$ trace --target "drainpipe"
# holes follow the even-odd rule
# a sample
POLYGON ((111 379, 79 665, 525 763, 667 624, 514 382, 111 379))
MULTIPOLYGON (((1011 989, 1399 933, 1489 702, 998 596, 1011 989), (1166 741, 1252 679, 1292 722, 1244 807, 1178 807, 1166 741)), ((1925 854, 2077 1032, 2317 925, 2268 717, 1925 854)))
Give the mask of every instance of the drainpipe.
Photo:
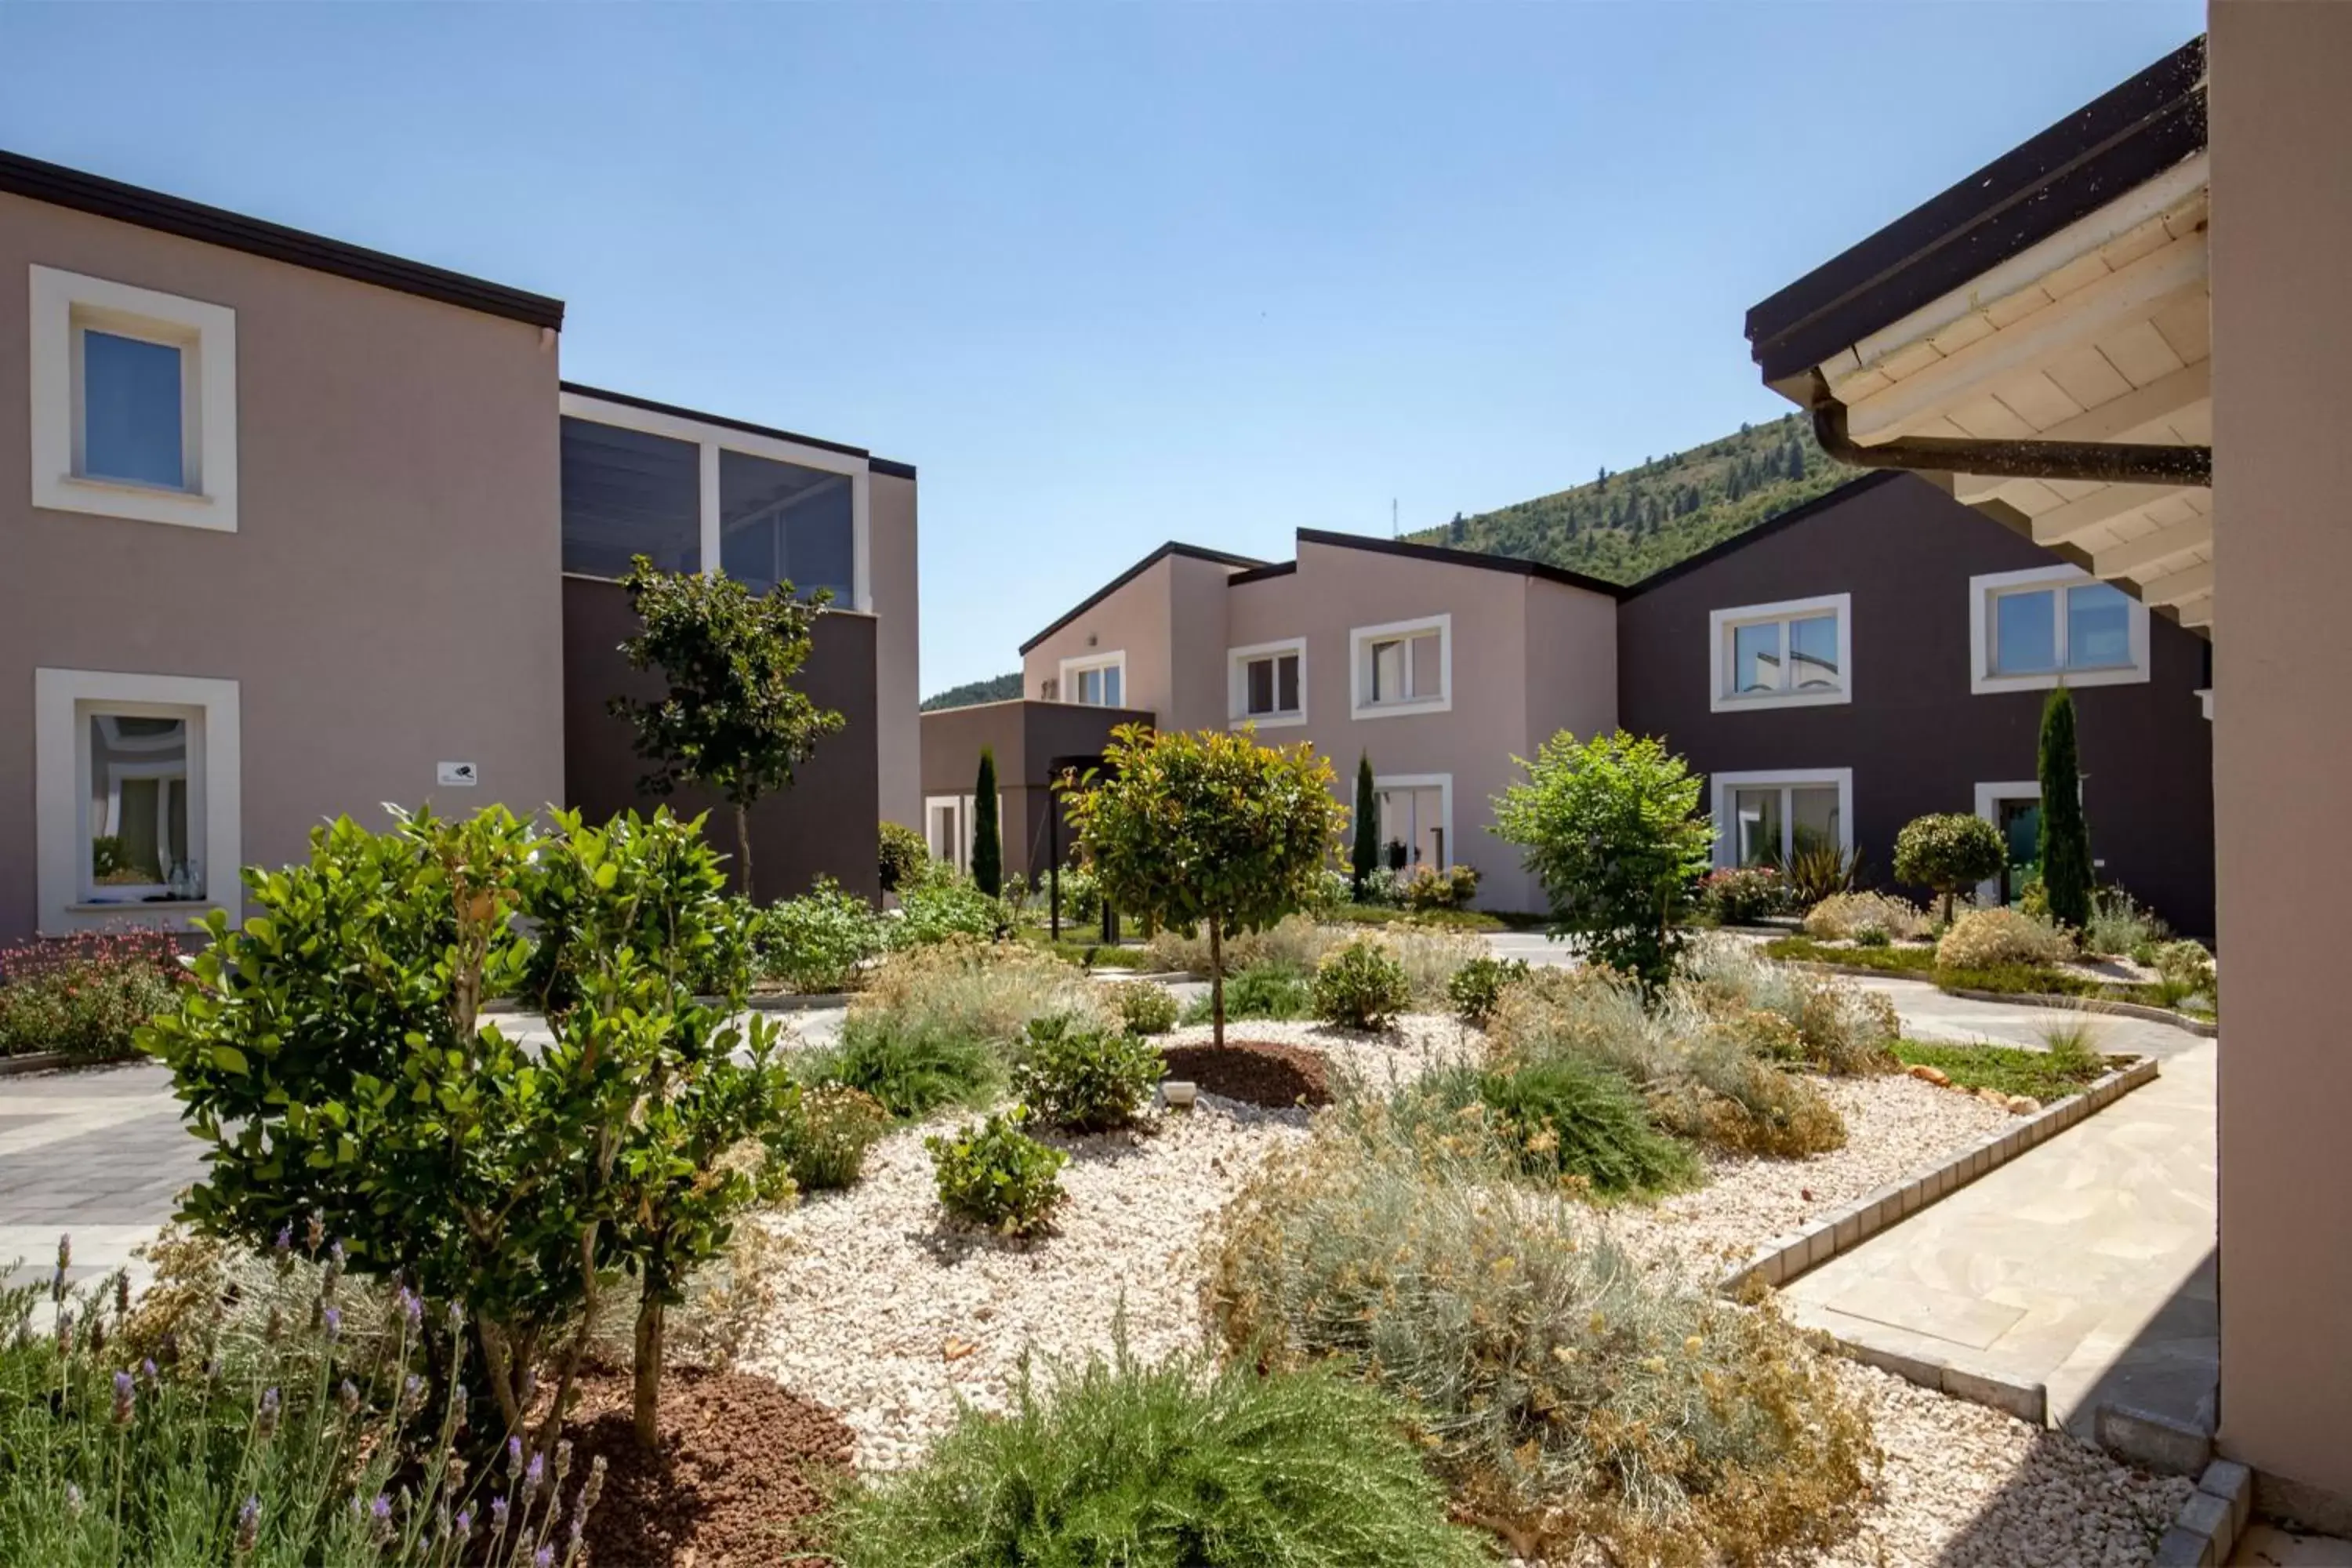
POLYGON ((1854 467, 1931 471, 1995 477, 2211 487, 2211 447, 2115 443, 1913 437, 1876 445, 1857 444, 1848 433, 1847 411, 1816 375, 1811 415, 1817 442, 1831 458, 1854 467))

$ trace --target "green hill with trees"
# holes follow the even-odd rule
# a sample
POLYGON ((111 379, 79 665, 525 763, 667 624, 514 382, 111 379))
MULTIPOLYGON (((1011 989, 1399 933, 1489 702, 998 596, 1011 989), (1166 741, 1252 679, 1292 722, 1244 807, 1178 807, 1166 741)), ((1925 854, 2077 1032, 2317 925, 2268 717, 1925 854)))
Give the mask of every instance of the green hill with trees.
POLYGON ((919 710, 926 711, 958 708, 1015 699, 1022 696, 1022 671, 1015 670, 995 677, 958 685, 923 700, 919 710))
POLYGON ((1543 562, 1621 584, 1635 582, 1838 487, 1861 472, 1827 458, 1803 420, 1793 414, 1684 452, 1645 459, 1639 468, 1613 472, 1605 468, 1590 483, 1406 535, 1408 540, 1543 562))

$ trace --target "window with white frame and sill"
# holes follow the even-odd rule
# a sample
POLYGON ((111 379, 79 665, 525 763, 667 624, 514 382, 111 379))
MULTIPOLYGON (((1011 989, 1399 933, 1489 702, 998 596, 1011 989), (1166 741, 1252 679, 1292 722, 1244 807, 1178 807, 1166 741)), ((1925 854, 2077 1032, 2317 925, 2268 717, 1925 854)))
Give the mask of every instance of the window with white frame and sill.
POLYGON ((1062 702, 1100 707, 1124 706, 1124 653, 1120 651, 1060 661, 1058 688, 1062 702))
POLYGON ((1304 672, 1306 642, 1301 637, 1232 649, 1229 654, 1229 714, 1233 724, 1252 723, 1265 728, 1306 722, 1304 672))
POLYGON ((229 308, 37 265, 30 274, 30 365, 33 503, 41 508, 228 531, 237 529, 236 312, 229 308))
POLYGON ((1843 852, 1852 849, 1852 772, 1844 769, 1780 773, 1730 773, 1716 774, 1712 782, 1717 828, 1716 863, 1720 867, 1788 866, 1809 852, 1823 849, 1843 852))
POLYGON ((1840 594, 1805 599, 1714 611, 1710 615, 1711 707, 1714 711, 1843 703, 1852 700, 1851 595, 1840 594))
POLYGON ((1451 614, 1411 621, 1353 629, 1351 688, 1355 717, 1361 719, 1419 712, 1442 711, 1450 708, 1451 614))
POLYGON ((1971 577, 1971 684, 1973 692, 2142 682, 2149 679, 2147 611, 2144 605, 2078 568, 2062 566, 1971 577))

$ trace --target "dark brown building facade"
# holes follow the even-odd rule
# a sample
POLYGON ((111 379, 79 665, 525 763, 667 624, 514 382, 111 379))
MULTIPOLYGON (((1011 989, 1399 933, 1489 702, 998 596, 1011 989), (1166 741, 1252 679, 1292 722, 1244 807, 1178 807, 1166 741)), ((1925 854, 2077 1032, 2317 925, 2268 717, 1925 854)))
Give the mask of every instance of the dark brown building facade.
POLYGON ((979 759, 983 748, 992 749, 997 766, 1003 866, 1034 880, 1051 868, 1057 845, 1062 864, 1071 863, 1072 834, 1051 789, 1057 763, 1100 756, 1114 729, 1124 724, 1152 724, 1151 711, 1052 701, 1016 700, 922 713, 920 721, 925 833, 934 857, 968 869, 979 759))

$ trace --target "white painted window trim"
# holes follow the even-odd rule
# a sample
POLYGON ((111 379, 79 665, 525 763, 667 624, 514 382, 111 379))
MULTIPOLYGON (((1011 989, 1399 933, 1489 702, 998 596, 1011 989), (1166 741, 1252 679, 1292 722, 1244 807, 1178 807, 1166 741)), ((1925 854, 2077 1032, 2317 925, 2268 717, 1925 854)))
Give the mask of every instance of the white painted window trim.
MULTIPOLYGON (((2030 799, 2039 802, 2043 795, 2039 780, 1979 783, 1974 785, 1974 815, 1999 829, 2000 826, 1998 807, 2000 801, 2030 799)), ((1990 907, 1999 902, 2000 879, 1997 877, 1977 884, 1975 898, 1980 907, 1990 907)))
POLYGON ((561 415, 690 443, 699 447, 699 562, 704 575, 717 575, 720 568, 722 537, 719 492, 719 451, 726 450, 845 475, 852 481, 854 602, 841 607, 873 614, 869 505, 870 472, 865 458, 566 391, 560 394, 561 415))
POLYGON ((1452 709, 1452 616, 1449 612, 1412 619, 1351 628, 1349 637, 1350 700, 1352 717, 1360 721, 1448 711, 1452 709), (1439 634, 1440 679, 1438 694, 1435 698, 1390 700, 1375 703, 1370 700, 1369 652, 1371 643, 1434 630, 1439 634))
POLYGON ((1719 712, 1845 704, 1853 701, 1852 615, 1851 593, 1840 593, 1807 598, 1710 611, 1708 630, 1712 668, 1711 711, 1719 712), (1782 622, 1783 669, 1789 668, 1787 622, 1817 616, 1825 612, 1834 615, 1839 685, 1835 690, 1785 691, 1736 696, 1732 634, 1742 626, 1782 622))
POLYGON ((1448 773, 1382 775, 1376 773, 1373 781, 1375 795, 1385 790, 1411 790, 1434 787, 1441 791, 1440 805, 1441 825, 1448 864, 1462 863, 1454 829, 1454 797, 1453 776, 1448 773))
MULTIPOLYGON (((1969 667, 1972 695, 2053 689, 2062 684, 2072 688, 2145 683, 2151 679, 2147 607, 2126 593, 2127 636, 2132 663, 2125 668, 2010 675, 1994 674, 1992 600, 2003 595, 2043 588, 2061 588, 2101 581, 2078 566, 2061 565, 1976 575, 1969 579, 1969 667)), ((2056 619, 2056 633, 2063 667, 2067 619, 2061 605, 2056 619)))
POLYGON ((950 862, 959 873, 968 872, 973 829, 973 795, 941 795, 924 796, 924 834, 929 847, 932 813, 939 807, 950 807, 956 815, 952 830, 953 851, 950 862))
POLYGON ((29 329, 31 503, 37 508, 233 532, 238 526, 236 311, 230 308, 35 264, 29 269, 29 329), (80 420, 78 332, 83 325, 172 344, 183 353, 183 464, 194 482, 186 489, 82 476, 77 458, 80 420))
POLYGON ((1229 728, 1237 729, 1248 723, 1261 730, 1301 726, 1307 723, 1308 698, 1307 638, 1300 637, 1230 648, 1228 652, 1229 697, 1229 728), (1255 660, 1295 654, 1298 662, 1297 689, 1299 700, 1297 709, 1255 716, 1247 711, 1247 667, 1255 660))
POLYGON ((1065 658, 1059 661, 1056 689, 1058 700, 1074 705, 1127 708, 1131 706, 1127 672, 1127 657, 1123 649, 1065 658), (1120 675, 1120 700, 1115 704, 1087 704, 1076 696, 1073 677, 1091 670, 1117 668, 1120 675))
POLYGON ((181 929, 193 917, 211 908, 225 910, 233 924, 242 920, 241 740, 238 686, 236 680, 42 668, 36 670, 34 726, 37 918, 39 931, 57 932, 128 923, 181 929), (89 714, 97 710, 198 719, 190 728, 188 765, 190 827, 207 895, 201 900, 159 905, 100 905, 86 901, 84 877, 88 850, 89 753, 84 741, 89 714))
MULTIPOLYGON (((1733 794, 1739 788, 1837 786, 1839 804, 1839 849, 1851 851, 1853 847, 1853 769, 1843 768, 1777 769, 1721 772, 1711 775, 1709 787, 1715 832, 1713 858, 1716 868, 1730 868, 1738 866, 1733 825, 1733 794)), ((1792 836, 1793 826, 1790 812, 1782 812, 1783 832, 1792 836)))

